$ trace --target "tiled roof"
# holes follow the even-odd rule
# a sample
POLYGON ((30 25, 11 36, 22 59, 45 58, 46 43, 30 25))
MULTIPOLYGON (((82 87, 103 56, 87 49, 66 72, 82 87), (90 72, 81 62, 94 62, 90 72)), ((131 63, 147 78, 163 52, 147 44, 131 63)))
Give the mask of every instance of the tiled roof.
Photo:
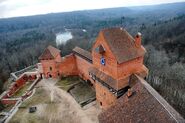
POLYGON ((127 94, 126 94, 119 98, 117 103, 113 106, 99 115, 99 119, 100 123, 183 123, 185 122, 183 118, 156 92, 147 82, 142 80, 138 80, 138 81, 132 88, 133 92, 134 92, 132 96, 128 97, 127 98, 127 94))
POLYGON ((135 42, 135 40, 125 29, 121 28, 110 28, 100 31, 104 34, 103 35, 109 46, 111 51, 112 51, 116 58, 118 62, 118 63, 122 63, 144 55, 146 51, 144 49, 141 45, 141 47, 136 47, 135 42))
POLYGON ((117 84, 118 83, 122 83, 120 82, 125 80, 123 79, 117 80, 113 78, 105 73, 100 71, 96 68, 95 67, 91 67, 91 69, 90 67, 88 71, 92 74, 96 76, 96 78, 101 79, 101 81, 102 81, 108 85, 112 88, 116 90, 117 91, 118 91, 117 84))
POLYGON ((52 46, 48 46, 39 58, 40 60, 49 59, 54 59, 59 53, 60 55, 60 50, 59 50, 56 48, 52 46))
POLYGON ((100 71, 96 68, 95 67, 91 67, 90 69, 89 67, 89 72, 96 76, 96 77, 100 79, 106 83, 110 86, 115 89, 116 87, 116 80, 110 76, 106 74, 105 73, 100 71))
POLYGON ((75 47, 73 50, 73 52, 79 56, 88 60, 92 62, 92 57, 91 53, 79 47, 75 47))

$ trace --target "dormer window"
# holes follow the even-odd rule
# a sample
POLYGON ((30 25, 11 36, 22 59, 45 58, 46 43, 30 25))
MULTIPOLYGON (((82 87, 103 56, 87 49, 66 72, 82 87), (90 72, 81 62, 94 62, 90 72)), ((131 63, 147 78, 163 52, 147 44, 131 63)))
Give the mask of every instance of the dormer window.
POLYGON ((105 52, 105 50, 103 46, 101 45, 99 45, 99 46, 95 48, 95 51, 100 54, 106 53, 105 52))

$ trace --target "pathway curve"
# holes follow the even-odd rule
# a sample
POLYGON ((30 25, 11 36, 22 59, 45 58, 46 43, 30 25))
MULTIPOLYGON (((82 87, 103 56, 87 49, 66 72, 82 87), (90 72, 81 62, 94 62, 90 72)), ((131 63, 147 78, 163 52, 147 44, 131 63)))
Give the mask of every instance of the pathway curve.
MULTIPOLYGON (((60 102, 58 106, 58 112, 59 114, 62 113, 61 116, 61 117, 69 119, 66 117, 72 118, 71 121, 72 123, 75 119, 75 122, 86 123, 98 123, 98 115, 101 111, 96 104, 95 102, 94 105, 92 105, 85 109, 82 109, 80 106, 70 94, 65 91, 61 89, 57 86, 55 85, 57 80, 47 79, 43 79, 40 83, 46 90, 50 92, 51 103, 52 102, 60 102)), ((53 116, 56 117, 56 116, 57 115, 53 116)), ((51 118, 52 119, 52 115, 51 118)), ((52 122, 52 120, 50 121, 52 122)))

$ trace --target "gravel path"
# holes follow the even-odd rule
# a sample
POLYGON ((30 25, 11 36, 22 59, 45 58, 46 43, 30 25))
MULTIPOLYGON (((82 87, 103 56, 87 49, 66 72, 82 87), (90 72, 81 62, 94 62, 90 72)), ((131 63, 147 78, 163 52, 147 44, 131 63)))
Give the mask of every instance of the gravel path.
POLYGON ((39 85, 44 87, 47 91, 49 91, 51 100, 52 105, 51 103, 49 107, 45 106, 47 105, 42 105, 38 108, 41 109, 40 112, 41 115, 45 115, 49 116, 49 121, 50 123, 59 122, 59 121, 63 123, 98 123, 98 119, 97 117, 98 115, 101 111, 95 103, 89 104, 91 105, 86 108, 82 109, 80 106, 70 94, 56 86, 55 83, 56 85, 57 80, 47 79, 48 80, 44 79, 39 83, 39 85), (47 111, 49 114, 49 115, 46 113, 47 111))

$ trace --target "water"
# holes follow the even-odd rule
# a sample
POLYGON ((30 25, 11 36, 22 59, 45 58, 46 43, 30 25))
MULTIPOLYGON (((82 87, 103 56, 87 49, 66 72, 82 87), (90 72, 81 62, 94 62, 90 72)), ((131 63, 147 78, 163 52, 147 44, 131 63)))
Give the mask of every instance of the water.
POLYGON ((57 33, 56 36, 56 42, 57 46, 63 44, 64 44, 69 40, 73 38, 72 33, 68 31, 61 33, 57 33))
POLYGON ((87 30, 86 29, 82 29, 83 32, 87 32, 87 30))

